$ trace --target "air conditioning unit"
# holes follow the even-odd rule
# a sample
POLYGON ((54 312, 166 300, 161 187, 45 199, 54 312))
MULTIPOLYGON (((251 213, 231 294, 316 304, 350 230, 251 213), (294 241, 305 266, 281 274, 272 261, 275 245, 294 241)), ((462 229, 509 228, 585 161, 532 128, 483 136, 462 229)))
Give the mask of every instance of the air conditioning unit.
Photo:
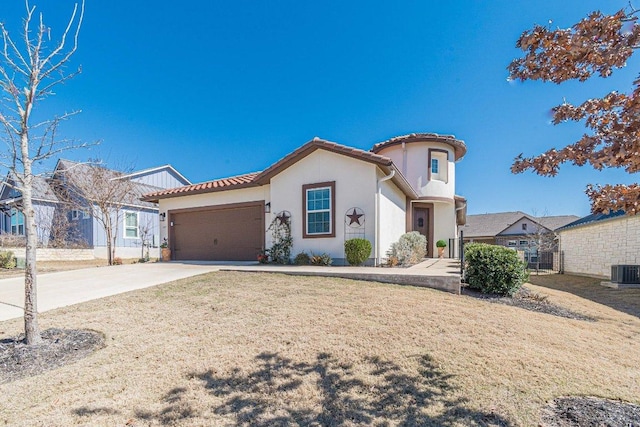
POLYGON ((612 265, 611 270, 611 282, 621 284, 640 284, 640 265, 612 265))

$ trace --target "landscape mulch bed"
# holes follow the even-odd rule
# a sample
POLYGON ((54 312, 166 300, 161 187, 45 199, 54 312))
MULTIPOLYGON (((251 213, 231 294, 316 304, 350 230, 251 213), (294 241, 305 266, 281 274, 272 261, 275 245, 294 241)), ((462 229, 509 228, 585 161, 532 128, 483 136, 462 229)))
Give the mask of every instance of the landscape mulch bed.
POLYGON ((542 425, 546 427, 618 427, 635 427, 640 426, 640 406, 624 402, 610 400, 593 397, 564 397, 555 399, 546 407, 542 416, 542 425))
POLYGON ((0 340, 0 384, 16 380, 24 377, 36 375, 74 362, 88 356, 105 345, 104 334, 91 330, 71 330, 52 328, 42 332, 43 343, 35 345, 27 345, 24 341, 24 334, 0 340))
POLYGON ((503 296, 492 294, 485 294, 479 291, 466 287, 462 287, 462 294, 473 297, 486 300, 490 302, 513 306, 525 309, 531 311, 543 313, 566 318, 587 321, 595 321, 594 318, 575 312, 563 307, 550 302, 547 297, 533 292, 529 289, 525 287, 520 288, 516 294, 511 297, 503 296))

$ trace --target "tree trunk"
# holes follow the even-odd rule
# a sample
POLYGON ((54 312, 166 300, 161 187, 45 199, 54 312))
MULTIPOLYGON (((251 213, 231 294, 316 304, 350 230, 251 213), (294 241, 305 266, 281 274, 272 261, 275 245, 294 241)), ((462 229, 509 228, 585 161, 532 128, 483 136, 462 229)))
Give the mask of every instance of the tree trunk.
POLYGON ((108 265, 113 265, 112 239, 112 232, 111 221, 108 211, 105 217, 105 230, 107 249, 108 261, 108 265))
POLYGON ((26 343, 30 345, 40 343, 42 340, 37 319, 37 285, 36 252, 37 244, 35 220, 35 213, 32 201, 32 184, 33 178, 30 162, 24 161, 24 183, 22 191, 22 195, 24 222, 26 241, 25 284, 24 320, 26 343))

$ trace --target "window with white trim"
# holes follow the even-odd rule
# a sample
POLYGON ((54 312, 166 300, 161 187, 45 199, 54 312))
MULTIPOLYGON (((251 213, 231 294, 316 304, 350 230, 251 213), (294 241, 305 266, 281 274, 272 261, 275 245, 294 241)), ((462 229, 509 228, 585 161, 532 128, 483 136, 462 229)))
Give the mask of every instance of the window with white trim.
POLYGON ((24 214, 20 211, 15 208, 11 208, 10 214, 11 216, 11 234, 18 235, 25 235, 24 226, 24 214))
POLYGON ((437 175, 439 172, 439 160, 435 158, 432 158, 431 161, 431 173, 435 175, 437 175))
POLYGON ((447 183, 448 181, 448 152, 443 150, 435 149, 430 149, 429 152, 429 170, 430 180, 434 180, 441 181, 447 183))
POLYGON ((139 233, 138 225, 139 223, 138 212, 124 212, 124 238, 139 238, 139 233))
POLYGON ((334 224, 335 218, 334 206, 335 188, 335 182, 330 182, 326 183, 303 185, 304 209, 303 238, 324 237, 331 237, 335 236, 334 224))

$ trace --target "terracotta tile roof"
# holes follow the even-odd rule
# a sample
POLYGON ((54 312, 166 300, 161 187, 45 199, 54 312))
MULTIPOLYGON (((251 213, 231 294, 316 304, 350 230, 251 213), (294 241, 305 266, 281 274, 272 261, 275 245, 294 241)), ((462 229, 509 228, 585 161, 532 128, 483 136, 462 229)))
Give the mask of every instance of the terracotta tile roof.
POLYGON ((246 187, 256 185, 255 178, 261 173, 257 172, 250 173, 196 184, 154 192, 144 195, 141 199, 148 201, 154 201, 160 198, 165 198, 173 196, 177 196, 211 192, 231 189, 231 187, 246 187))
MULTIPOLYGON (((318 149, 322 149, 379 165, 385 169, 393 168, 393 163, 390 158, 367 151, 342 145, 315 137, 315 138, 279 160, 261 172, 257 172, 195 184, 147 194, 141 198, 146 201, 156 201, 163 198, 175 197, 241 188, 268 184, 271 178, 290 166, 318 149)), ((396 172, 398 184, 406 191, 415 192, 401 175, 396 172)))
POLYGON ((274 176, 294 163, 312 153, 319 148, 365 161, 378 164, 382 166, 392 166, 392 161, 390 158, 367 151, 335 143, 316 137, 281 159, 260 173, 256 180, 262 184, 266 184, 274 176))
POLYGON ((454 148, 455 154, 455 160, 458 160, 464 156, 467 150, 466 145, 463 140, 456 139, 454 135, 440 135, 436 133, 413 133, 411 134, 394 137, 385 141, 375 144, 371 150, 373 153, 377 153, 384 148, 405 142, 406 143, 428 141, 437 142, 447 144, 454 148))

